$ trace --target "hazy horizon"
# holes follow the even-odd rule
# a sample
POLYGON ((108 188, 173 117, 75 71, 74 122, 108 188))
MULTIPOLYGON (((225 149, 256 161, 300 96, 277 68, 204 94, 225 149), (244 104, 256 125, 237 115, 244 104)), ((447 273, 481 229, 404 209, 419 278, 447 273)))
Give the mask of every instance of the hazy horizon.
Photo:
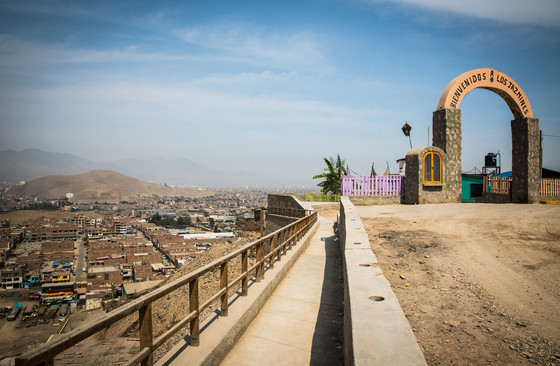
MULTIPOLYGON (((560 3, 552 0, 525 1, 475 1, 466 3, 426 0, 309 0, 294 2, 215 1, 197 2, 133 2, 5 1, 0 4, 0 108, 1 148, 19 151, 29 148, 72 154, 93 161, 163 158, 170 159, 185 158, 209 168, 224 171, 248 171, 271 180, 284 178, 296 184, 315 186, 311 177, 324 169, 323 157, 341 155, 355 174, 369 174, 373 162, 378 173, 383 173, 388 162, 392 173, 398 170, 396 160, 404 157, 410 146, 400 127, 409 122, 413 147, 431 145, 432 114, 445 87, 455 76, 480 67, 491 67, 512 77, 526 92, 543 133, 543 167, 560 171, 560 113, 556 105, 560 99, 558 57, 560 53, 560 3)), ((463 171, 482 167, 486 153, 501 152, 503 170, 511 170, 511 113, 505 102, 493 92, 476 89, 461 102, 463 133, 463 171)))

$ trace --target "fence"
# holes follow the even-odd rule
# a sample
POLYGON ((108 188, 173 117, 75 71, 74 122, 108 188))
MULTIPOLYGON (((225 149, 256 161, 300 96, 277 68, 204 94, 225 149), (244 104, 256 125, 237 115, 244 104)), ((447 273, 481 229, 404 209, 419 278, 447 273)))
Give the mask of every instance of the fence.
POLYGON ((153 352, 184 327, 189 326, 192 345, 199 345, 199 326, 201 313, 214 302, 218 301, 222 316, 226 316, 228 311, 228 295, 235 292, 236 285, 241 288, 241 295, 247 295, 249 279, 254 277, 257 282, 264 278, 266 263, 270 267, 308 231, 317 220, 317 213, 313 213, 288 225, 202 267, 114 310, 99 318, 96 322, 74 330, 36 349, 16 357, 15 365, 37 365, 43 363, 52 365, 56 356, 63 351, 131 314, 138 312, 139 316, 139 330, 140 346, 139 353, 129 361, 128 365, 138 364, 147 365, 153 365, 153 352), (152 329, 152 304, 157 300, 177 290, 183 286, 188 286, 188 304, 190 313, 162 334, 155 338, 152 329), (204 274, 218 274, 219 290, 203 303, 199 303, 199 278, 204 274), (240 275, 232 281, 228 281, 228 268, 233 259, 240 257, 240 275), (256 261, 249 267, 249 254, 256 251, 256 261), (265 256, 265 245, 269 245, 270 251, 265 256))
POLYGON ((397 196, 402 194, 404 183, 404 177, 399 175, 390 175, 386 176, 342 176, 341 183, 341 191, 343 196, 397 196))
POLYGON ((547 178, 543 178, 542 180, 541 178, 540 191, 540 195, 545 196, 560 196, 560 179, 547 178))
POLYGON ((512 177, 496 177, 484 176, 484 192, 490 193, 505 194, 510 194, 511 188, 512 177))

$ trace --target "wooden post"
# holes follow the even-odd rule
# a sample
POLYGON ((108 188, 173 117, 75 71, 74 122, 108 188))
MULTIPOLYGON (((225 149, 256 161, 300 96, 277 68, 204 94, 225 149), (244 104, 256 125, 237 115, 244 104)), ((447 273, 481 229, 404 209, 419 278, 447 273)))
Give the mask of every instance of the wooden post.
POLYGON ((199 346, 199 316, 200 318, 199 309, 199 300, 198 277, 189 282, 189 306, 190 312, 196 311, 197 313, 194 319, 190 321, 190 330, 191 346, 199 346))
POLYGON ((291 226, 289 230, 289 237, 288 250, 291 250, 292 248, 293 238, 292 238, 294 231, 294 226, 291 226))
POLYGON ((263 261, 264 254, 263 256, 264 249, 263 251, 264 243, 260 241, 258 245, 257 243, 257 256, 256 261, 257 259, 256 276, 256 282, 260 282, 262 278, 262 273, 264 269, 264 259, 263 261))
POLYGON ((241 269, 242 273, 245 273, 244 277, 242 279, 242 296, 247 296, 248 288, 248 276, 247 272, 248 268, 248 250, 246 250, 242 252, 242 256, 241 269))
POLYGON ((287 246, 286 239, 287 239, 289 230, 288 229, 284 229, 281 234, 282 238, 280 244, 282 247, 281 251, 280 249, 278 260, 280 261, 282 256, 286 254, 286 244, 287 246))
POLYGON ((271 254, 269 262, 270 266, 270 268, 273 268, 274 264, 274 256, 273 252, 275 248, 275 241, 276 235, 273 235, 270 239, 270 254, 271 254))
POLYGON ((278 235, 278 241, 277 245, 279 248, 279 250, 277 256, 277 261, 281 261, 282 256, 284 255, 285 249, 285 245, 284 245, 286 229, 283 229, 278 235))
MULTIPOLYGON (((147 347, 152 348, 153 344, 152 317, 152 304, 148 303, 147 305, 139 309, 139 323, 140 327, 139 331, 140 335, 140 348, 141 350, 147 347)), ((142 366, 149 366, 153 365, 153 355, 150 350, 150 355, 145 359, 141 363, 142 366)))
POLYGON ((260 243, 261 252, 260 271, 260 280, 264 279, 265 265, 265 258, 264 260, 265 254, 264 245, 265 245, 264 241, 260 243))
POLYGON ((220 289, 226 289, 225 293, 221 295, 221 316, 227 316, 228 314, 228 293, 227 289, 228 285, 228 262, 225 262, 221 264, 220 269, 220 289))

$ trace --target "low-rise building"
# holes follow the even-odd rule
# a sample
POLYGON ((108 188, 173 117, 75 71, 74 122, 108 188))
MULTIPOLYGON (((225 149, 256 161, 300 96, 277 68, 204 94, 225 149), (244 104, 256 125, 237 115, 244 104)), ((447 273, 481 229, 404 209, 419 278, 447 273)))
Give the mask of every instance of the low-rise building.
POLYGON ((14 289, 23 288, 25 272, 25 265, 8 265, 0 270, 0 286, 4 289, 14 289))

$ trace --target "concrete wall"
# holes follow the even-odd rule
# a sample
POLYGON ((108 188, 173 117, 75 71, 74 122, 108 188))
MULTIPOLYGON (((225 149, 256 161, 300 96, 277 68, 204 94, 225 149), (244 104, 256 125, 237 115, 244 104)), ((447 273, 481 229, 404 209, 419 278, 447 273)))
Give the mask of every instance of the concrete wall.
POLYGON ((269 214, 266 218, 265 225, 265 229, 262 235, 263 236, 267 235, 298 220, 299 219, 285 216, 269 214))
POLYGON ((268 211, 270 212, 276 209, 299 210, 305 210, 299 202, 298 199, 291 195, 268 194, 268 211))
POLYGON ((426 365, 423 354, 396 297, 378 265, 377 259, 371 249, 368 237, 355 206, 351 203, 348 197, 341 197, 339 222, 338 226, 339 230, 340 244, 343 257, 344 289, 344 356, 346 365, 426 365))
POLYGON ((402 200, 401 194, 397 196, 350 196, 350 201, 355 205, 379 205, 400 204, 402 200))
POLYGON ((290 195, 282 195, 268 194, 268 212, 265 221, 263 236, 267 235, 293 222, 297 221, 299 217, 303 217, 305 214, 305 209, 296 198, 290 195), (276 212, 280 212, 282 214, 277 214, 276 212), (299 216, 302 212, 304 215, 299 216))
POLYGON ((560 196, 547 196, 541 195, 539 199, 541 200, 539 201, 560 201, 560 196))
POLYGON ((495 193, 483 192, 483 194, 482 198, 479 202, 488 203, 511 203, 511 198, 510 194, 503 194, 495 193))

